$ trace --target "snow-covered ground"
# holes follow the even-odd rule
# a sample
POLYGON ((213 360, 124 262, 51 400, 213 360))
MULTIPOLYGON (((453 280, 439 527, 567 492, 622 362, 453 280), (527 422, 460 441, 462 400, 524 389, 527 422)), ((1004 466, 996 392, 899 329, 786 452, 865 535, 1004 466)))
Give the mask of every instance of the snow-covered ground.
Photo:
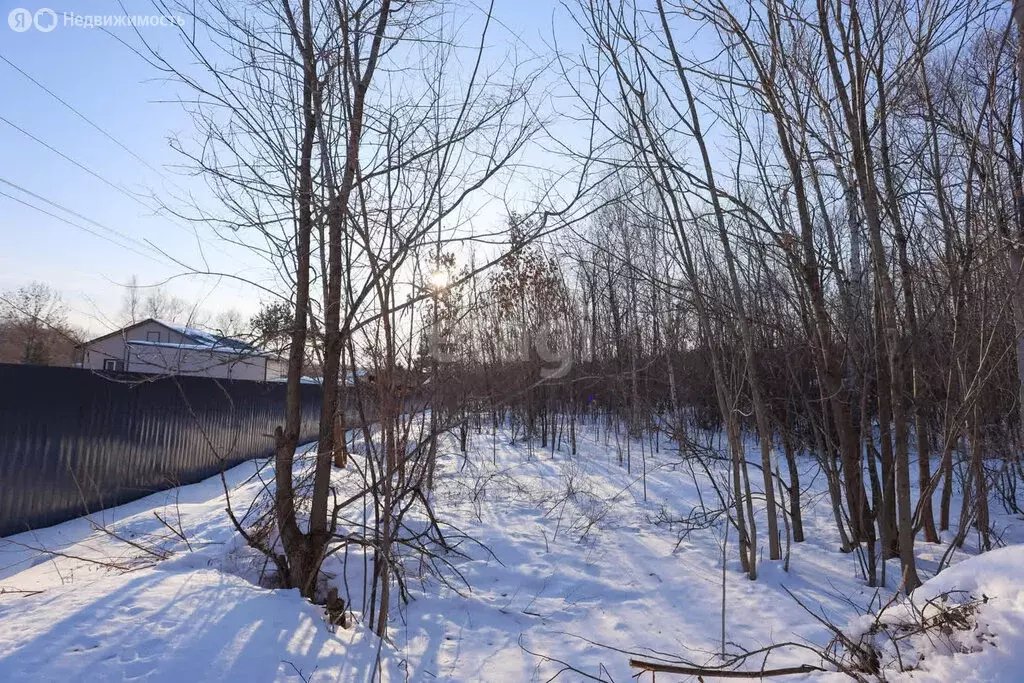
MULTIPOLYGON (((445 445, 435 492, 435 506, 443 518, 480 542, 461 544, 467 557, 452 559, 467 585, 457 590, 429 578, 409 581, 414 600, 394 610, 388 642, 378 640, 363 627, 330 629, 320 610, 293 592, 257 586, 260 570, 227 519, 222 483, 218 477, 40 531, 0 540, 0 681, 53 680, 344 680, 548 681, 567 664, 599 680, 630 681, 629 653, 677 655, 714 665, 721 646, 723 579, 728 650, 751 650, 782 642, 826 644, 833 634, 796 604, 786 590, 833 623, 856 629, 863 607, 887 601, 896 587, 898 564, 889 565, 890 587, 878 593, 864 586, 855 554, 840 554, 824 485, 811 458, 802 461, 807 542, 793 545, 788 573, 780 562, 761 561, 759 579, 752 583, 739 572, 731 537, 723 575, 721 520, 680 540, 678 525, 657 524, 657 519, 684 517, 707 490, 665 442, 656 454, 637 442, 630 443, 631 472, 618 462, 625 443, 603 430, 582 429, 578 456, 509 444, 510 432, 475 434, 467 457, 445 445)), ((960 563, 918 591, 927 598, 954 587, 989 599, 979 606, 977 647, 966 644, 954 655, 936 645, 919 647, 927 654, 911 680, 1017 681, 1024 664, 1024 546, 1024 522, 1000 515, 994 522, 1008 548, 960 563)), ((234 508, 244 508, 272 478, 270 462, 243 463, 226 474, 234 508)), ((820 662, 808 649, 791 646, 770 655, 768 668, 820 662)), ((947 546, 918 545, 922 575, 930 576, 947 546)), ((344 558, 335 555, 326 568, 341 584, 344 558)), ((348 582, 358 585, 363 563, 349 561, 348 582)), ((849 680, 836 674, 811 674, 786 680, 849 680)), ((338 485, 354 484, 354 474, 337 472, 338 485)), ((557 680, 581 680, 580 673, 566 670, 557 680)), ((969 557, 971 539, 953 562, 969 557)))

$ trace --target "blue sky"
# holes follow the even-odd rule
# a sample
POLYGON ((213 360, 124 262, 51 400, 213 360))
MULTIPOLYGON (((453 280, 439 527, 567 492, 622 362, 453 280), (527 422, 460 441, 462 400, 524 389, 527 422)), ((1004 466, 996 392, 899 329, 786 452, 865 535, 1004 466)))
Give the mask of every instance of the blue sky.
MULTIPOLYGON (((144 285, 159 282, 183 271, 144 243, 147 239, 176 258, 195 263, 200 255, 187 227, 160 215, 151 193, 163 196, 174 188, 164 179, 186 186, 192 182, 164 169, 178 161, 166 142, 168 134, 186 132, 189 122, 177 105, 157 102, 169 94, 166 85, 154 80, 153 70, 114 38, 98 30, 62 25, 47 34, 32 30, 19 33, 2 26, 0 54, 12 64, 0 60, 0 115, 10 123, 0 121, 0 177, 136 241, 114 238, 148 257, 118 246, 0 195, 0 228, 6 247, 0 258, 0 289, 10 289, 38 279, 61 290, 73 310, 74 322, 91 331, 100 331, 117 315, 123 293, 120 286, 136 274, 144 285), (10 65, 15 65, 109 133, 134 156, 101 133, 10 65), (33 139, 31 135, 82 165, 83 169, 33 139), (134 157, 144 159, 154 171, 134 157)), ((233 298, 228 292, 208 294, 214 282, 177 279, 168 287, 191 302, 203 302, 215 310, 233 298)), ((0 190, 102 234, 111 235, 96 225, 65 213, 0 181, 0 190)), ((124 14, 115 3, 90 3, 76 13, 124 14)), ((129 40, 133 37, 129 28, 113 28, 129 40)), ((145 28, 150 34, 172 29, 145 28)), ((21 5, 34 11, 41 6, 21 5)))
MULTIPOLYGON (((0 194, 0 234, 4 248, 0 253, 0 292, 38 279, 60 290, 71 308, 73 322, 93 334, 112 328, 121 306, 124 284, 135 274, 141 284, 156 284, 171 278, 167 289, 212 314, 232 307, 247 315, 257 309, 259 293, 232 281, 206 277, 175 277, 187 270, 172 263, 144 242, 149 242, 187 264, 199 266, 203 261, 190 224, 161 214, 150 194, 169 200, 184 187, 202 194, 202 183, 173 168, 182 161, 168 145, 169 135, 191 136, 192 123, 173 99, 176 91, 134 53, 102 30, 64 25, 63 12, 85 15, 125 15, 117 2, 94 0, 63 6, 32 0, 3 0, 3 17, 20 7, 35 12, 46 6, 58 14, 57 27, 46 34, 33 29, 21 33, 0 22, 0 57, 0 87, 0 127, 0 191, 120 241, 120 247, 0 194), (31 81, 30 76, 114 137, 114 142, 31 81), (50 201, 80 214, 84 219, 59 211, 50 201), (60 151, 80 166, 48 149, 46 145, 60 151), (129 238, 109 234, 106 227, 129 238), (34 198, 11 184, 39 196, 34 198)), ((498 1, 495 11, 502 25, 489 42, 504 51, 501 43, 529 45, 543 54, 542 38, 550 36, 554 1, 518 2, 498 1)), ((244 250, 214 240, 204 232, 210 241, 202 250, 212 270, 239 273, 269 284, 269 270, 244 250)), ((173 51, 176 44, 173 27, 141 27, 146 39, 173 51)), ((130 43, 137 41, 130 27, 112 27, 107 30, 130 43)), ((125 4, 131 14, 154 14, 149 3, 125 4)))

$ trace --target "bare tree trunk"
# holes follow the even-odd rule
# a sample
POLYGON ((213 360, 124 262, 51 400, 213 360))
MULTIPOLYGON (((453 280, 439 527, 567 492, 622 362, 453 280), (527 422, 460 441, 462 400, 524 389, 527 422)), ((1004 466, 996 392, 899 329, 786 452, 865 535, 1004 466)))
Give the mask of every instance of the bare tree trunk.
POLYGON ((799 471, 789 429, 783 429, 782 439, 789 475, 790 487, 790 498, 789 502, 793 541, 798 543, 804 541, 804 534, 802 522, 800 484, 799 471))
POLYGON ((752 398, 759 439, 769 541, 770 559, 777 560, 782 557, 771 463, 772 439, 773 434, 754 346, 753 333, 737 272, 735 259, 725 222, 725 213, 721 205, 714 171, 705 140, 695 98, 692 93, 686 71, 677 52, 662 0, 658 0, 658 8, 662 29, 670 51, 677 76, 687 100, 690 131, 700 151, 709 198, 714 211, 719 240, 723 249, 747 365, 747 372, 752 398))
MULTIPOLYGON (((283 584, 290 587, 298 587, 304 596, 313 597, 318 563, 308 539, 298 526, 293 478, 293 462, 302 427, 301 400, 301 381, 305 356, 309 305, 310 246, 313 227, 313 184, 312 159, 317 125, 316 92, 319 84, 312 35, 309 0, 302 0, 303 21, 299 46, 303 59, 302 102, 302 137, 299 150, 296 237, 296 277, 294 315, 290 342, 286 392, 285 425, 276 429, 275 450, 275 518, 286 558, 277 560, 279 568, 284 572, 283 584)), ((300 34, 288 9, 293 34, 300 34)))

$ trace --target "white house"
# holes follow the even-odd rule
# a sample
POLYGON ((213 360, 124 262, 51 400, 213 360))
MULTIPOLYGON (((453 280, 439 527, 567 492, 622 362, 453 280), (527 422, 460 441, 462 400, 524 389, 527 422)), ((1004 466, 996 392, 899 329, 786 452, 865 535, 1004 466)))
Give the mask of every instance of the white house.
POLYGON ((286 363, 274 355, 256 348, 244 342, 186 326, 178 325, 150 318, 84 343, 80 347, 82 354, 82 367, 87 369, 136 373, 204 376, 208 377, 262 381, 275 381, 286 375, 286 363))

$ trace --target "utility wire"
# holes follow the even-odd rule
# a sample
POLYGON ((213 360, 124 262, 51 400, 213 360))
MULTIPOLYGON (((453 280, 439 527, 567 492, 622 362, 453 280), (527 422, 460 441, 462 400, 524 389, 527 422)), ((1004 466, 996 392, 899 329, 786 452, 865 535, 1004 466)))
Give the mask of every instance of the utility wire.
POLYGON ((105 225, 78 212, 32 191, 5 178, 0 177, 0 182, 19 191, 90 224, 110 233, 144 250, 154 250, 152 246, 138 240, 115 229, 105 225))
MULTIPOLYGON (((147 204, 138 197, 121 186, 109 180, 51 145, 8 119, 0 115, 0 121, 8 125, 85 172, 99 180, 134 202, 151 212, 158 213, 153 207, 147 204)), ((195 230, 190 230, 176 222, 168 219, 171 224, 197 240, 199 244, 201 257, 206 261, 205 256, 202 251, 202 241, 195 230)), ((226 255, 228 254, 214 244, 215 249, 226 255)))
POLYGON ((98 124, 92 120, 75 107, 62 98, 42 83, 0 53, 0 60, 8 65, 79 117, 147 168, 156 173, 169 182, 176 184, 161 171, 152 165, 98 124))
MULTIPOLYGON (((88 117, 77 108, 5 56, 0 53, 0 61, 2 61, 88 124, 144 166, 184 193, 189 195, 189 192, 160 169, 155 167, 117 138, 105 128, 88 117)), ((51 146, 36 136, 0 115, 0 120, 99 180, 146 209, 155 213, 160 213, 137 196, 51 146)), ((165 216, 170 223, 196 240, 200 250, 200 254, 205 264, 206 258, 202 251, 204 243, 194 228, 190 229, 165 216)), ((209 246, 228 258, 235 258, 216 243, 210 243, 209 246)), ((148 247, 160 252, 152 244, 148 247)))
POLYGON ((125 245, 103 234, 69 220, 57 214, 42 208, 15 196, 9 194, 0 190, 0 196, 5 197, 53 218, 73 227, 84 231, 119 247, 151 260, 160 265, 168 265, 160 261, 150 254, 137 250, 131 246, 125 245))
POLYGON ((5 123, 64 159, 112 188, 133 201, 141 205, 150 211, 154 210, 137 197, 122 187, 105 178, 93 170, 62 152, 38 137, 4 117, 0 114, 0 122, 5 123))

